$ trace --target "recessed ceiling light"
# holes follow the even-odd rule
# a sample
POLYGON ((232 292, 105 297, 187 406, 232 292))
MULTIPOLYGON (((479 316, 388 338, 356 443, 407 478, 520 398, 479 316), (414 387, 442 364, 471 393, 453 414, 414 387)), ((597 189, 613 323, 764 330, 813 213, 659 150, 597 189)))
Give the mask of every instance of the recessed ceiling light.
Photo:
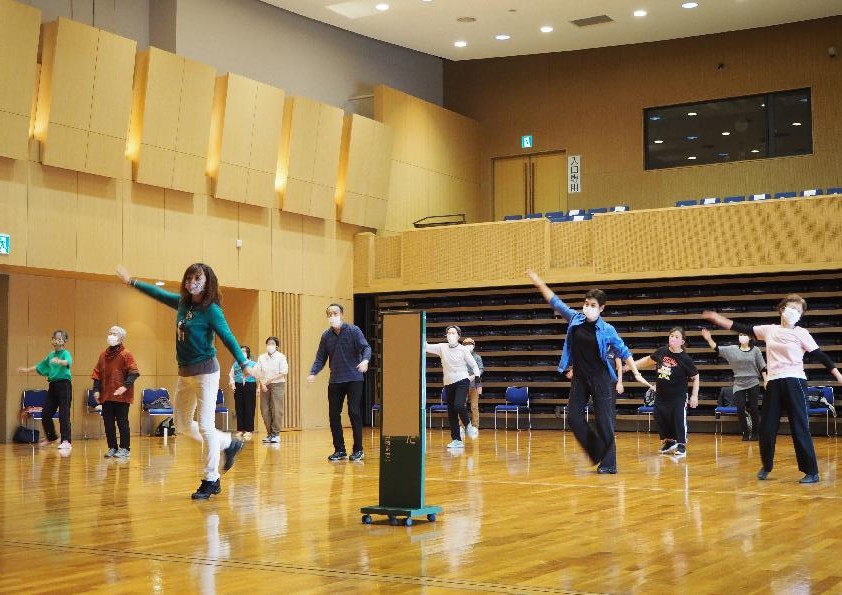
POLYGON ((547 25, 540 27, 540 31, 543 33, 549 33, 553 32, 554 28, 551 26, 547 25))
POLYGON ((721 134, 724 136, 729 136, 731 133, 728 131, 723 131, 721 134))
POLYGON ((636 17, 643 17, 647 16, 647 11, 645 10, 635 10, 633 14, 636 17))
POLYGON ((662 144, 664 141, 661 139, 657 139, 653 141, 656 144, 662 144))
POLYGON ((688 116, 696 116, 697 114, 697 112, 692 112, 692 111, 687 113, 688 116))
POLYGON ((495 36, 495 39, 502 41, 508 40, 512 37, 510 35, 506 34, 500 34, 495 36))
POLYGON ((721 157, 728 157, 729 155, 730 154, 726 152, 725 152, 718 153, 718 156, 721 157))
POLYGON ((652 121, 657 121, 661 119, 662 119, 662 117, 657 115, 653 115, 648 118, 652 121))
POLYGON ((390 8, 389 4, 385 3, 378 3, 375 7, 376 10, 381 11, 386 11, 390 8))
POLYGON ((767 106, 765 105, 767 104, 763 103, 762 102, 761 107, 765 108, 767 106))
POLYGON ((792 125, 795 126, 800 126, 803 124, 800 122, 793 122, 792 125))
POLYGON ((459 40, 455 42, 454 41, 454 46, 458 48, 463 48, 467 46, 469 44, 465 41, 463 40, 459 40))
POLYGON ((757 149, 753 149, 749 152, 754 153, 758 153, 761 152, 757 149))
POLYGON ((687 160, 695 160, 697 159, 696 156, 688 156, 687 160))
POLYGON ((686 139, 690 141, 697 140, 698 138, 698 136, 694 135, 691 135, 686 137, 686 139))
POLYGON ((690 9, 695 8, 698 6, 698 2, 686 2, 681 5, 681 7, 686 9, 690 9))
POLYGON ((156 281, 155 285, 158 286, 164 286, 165 284, 165 282, 163 281, 156 281))

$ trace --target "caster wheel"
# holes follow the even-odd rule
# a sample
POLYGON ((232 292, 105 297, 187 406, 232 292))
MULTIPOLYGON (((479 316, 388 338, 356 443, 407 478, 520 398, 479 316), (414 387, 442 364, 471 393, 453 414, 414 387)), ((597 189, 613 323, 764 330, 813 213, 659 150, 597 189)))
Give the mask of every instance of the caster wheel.
POLYGON ((413 521, 411 517, 407 517, 404 521, 404 525, 408 527, 413 525, 413 521))
POLYGON ((370 524, 372 523, 372 519, 371 515, 367 514, 366 514, 362 516, 362 523, 365 524, 370 524))
POLYGON ((435 522, 437 520, 437 516, 436 513, 432 513, 427 515, 427 520, 431 522, 435 522))
POLYGON ((398 524, 398 520, 396 517, 392 516, 390 516, 389 519, 389 524, 393 526, 397 526, 398 524))

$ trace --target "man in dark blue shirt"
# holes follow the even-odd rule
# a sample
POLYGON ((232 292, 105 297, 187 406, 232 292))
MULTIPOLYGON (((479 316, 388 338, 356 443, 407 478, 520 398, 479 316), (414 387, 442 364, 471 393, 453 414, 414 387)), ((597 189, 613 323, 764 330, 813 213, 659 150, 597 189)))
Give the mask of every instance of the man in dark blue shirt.
POLYGON ((330 368, 330 376, 328 388, 329 418, 335 452, 328 457, 328 461, 338 461, 347 458, 352 461, 361 461, 364 456, 362 444, 362 424, 361 403, 364 375, 367 370, 371 355, 371 348, 358 326, 344 322, 344 308, 338 304, 330 304, 326 310, 327 317, 330 328, 323 332, 310 374, 306 379, 311 384, 327 362, 330 368), (351 423, 354 440, 352 454, 348 458, 340 417, 346 396, 348 401, 348 413, 351 423))

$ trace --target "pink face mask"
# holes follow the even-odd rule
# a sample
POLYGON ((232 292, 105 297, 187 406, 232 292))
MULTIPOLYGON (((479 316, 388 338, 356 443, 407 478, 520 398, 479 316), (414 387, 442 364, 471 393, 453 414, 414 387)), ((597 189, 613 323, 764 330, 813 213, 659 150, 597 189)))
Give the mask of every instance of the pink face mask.
POLYGON ((683 341, 681 337, 676 337, 670 336, 668 340, 668 343, 671 348, 678 349, 682 347, 683 341))

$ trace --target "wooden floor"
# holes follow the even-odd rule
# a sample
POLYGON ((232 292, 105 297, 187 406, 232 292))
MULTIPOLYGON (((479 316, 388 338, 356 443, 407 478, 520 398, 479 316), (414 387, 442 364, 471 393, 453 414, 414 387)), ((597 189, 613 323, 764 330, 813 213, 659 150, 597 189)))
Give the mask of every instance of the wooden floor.
POLYGON ((690 593, 811 593, 842 592, 842 498, 837 481, 837 439, 816 438, 822 483, 801 486, 789 436, 780 437, 778 464, 767 482, 757 482, 758 446, 733 436, 692 435, 686 459, 658 455, 656 435, 619 433, 619 475, 595 475, 570 434, 558 431, 509 432, 486 429, 459 454, 444 449, 450 435, 437 429, 428 434, 426 503, 445 507, 437 522, 418 521, 413 527, 389 526, 381 516, 371 525, 361 525, 359 507, 378 504, 378 436, 366 429, 366 463, 327 463, 331 440, 327 430, 283 434, 280 447, 251 442, 222 482, 223 493, 203 503, 188 498, 198 484, 199 446, 185 438, 136 438, 130 461, 105 460, 103 440, 76 441, 70 454, 18 445, 0 445, 0 470, 3 480, 0 514, 0 592, 215 593, 434 593, 459 591, 517 593, 595 592, 690 593))

